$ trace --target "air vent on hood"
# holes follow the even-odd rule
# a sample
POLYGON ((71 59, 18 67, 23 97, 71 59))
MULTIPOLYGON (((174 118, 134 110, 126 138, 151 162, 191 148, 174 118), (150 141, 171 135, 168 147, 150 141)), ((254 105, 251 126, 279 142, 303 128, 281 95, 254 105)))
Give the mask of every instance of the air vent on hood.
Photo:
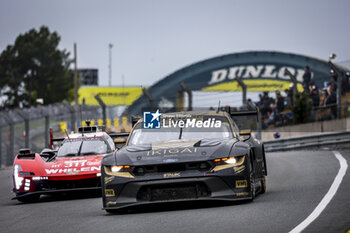
POLYGON ((128 146, 126 148, 127 151, 132 152, 147 151, 152 149, 151 145, 150 144, 146 145, 128 146))
POLYGON ((19 154, 17 157, 17 159, 23 159, 34 160, 35 158, 35 154, 19 154))
POLYGON ((219 145, 221 142, 220 140, 216 139, 203 139, 194 144, 194 147, 211 147, 219 145))

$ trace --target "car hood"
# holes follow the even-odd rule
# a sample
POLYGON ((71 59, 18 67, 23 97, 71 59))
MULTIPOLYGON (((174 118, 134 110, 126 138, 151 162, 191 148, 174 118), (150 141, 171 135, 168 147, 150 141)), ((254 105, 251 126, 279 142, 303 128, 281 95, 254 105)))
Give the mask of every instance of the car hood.
MULTIPOLYGON (((232 139, 188 139, 165 141, 153 143, 148 145, 126 146, 112 155, 110 156, 106 156, 103 160, 103 165, 111 165, 115 164, 120 165, 134 165, 132 166, 158 164, 176 162, 183 162, 200 161, 213 160, 217 158, 229 157, 233 146, 239 142, 236 138, 232 139)), ((246 147, 244 147, 242 153, 246 153, 246 147)))
POLYGON ((100 168, 101 162, 103 155, 96 155, 92 156, 88 156, 70 157, 60 157, 56 158, 56 160, 51 163, 47 163, 47 165, 45 168, 45 173, 48 175, 59 176, 64 175, 62 176, 69 175, 81 175, 94 174, 100 172, 100 168))

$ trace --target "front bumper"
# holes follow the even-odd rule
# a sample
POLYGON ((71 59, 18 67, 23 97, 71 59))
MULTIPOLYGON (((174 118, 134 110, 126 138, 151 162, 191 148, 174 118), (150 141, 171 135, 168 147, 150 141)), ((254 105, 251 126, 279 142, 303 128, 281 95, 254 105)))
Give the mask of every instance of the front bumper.
POLYGON ((149 178, 139 179, 125 178, 110 176, 103 174, 102 180, 104 182, 102 186, 103 204, 104 209, 109 210, 147 204, 170 202, 206 200, 245 200, 251 198, 250 188, 246 172, 238 174, 234 174, 231 167, 231 171, 221 171, 213 174, 207 173, 201 176, 190 176, 177 178, 161 179, 153 179, 149 178))
POLYGON ((11 199, 12 200, 18 199, 23 197, 27 197, 35 195, 46 195, 53 194, 64 193, 75 192, 84 191, 88 192, 101 190, 101 187, 92 187, 88 188, 82 188, 68 189, 50 190, 45 190, 30 192, 16 193, 16 196, 11 199))
POLYGON ((63 193, 79 191, 90 191, 101 190, 101 181, 100 177, 84 179, 76 180, 32 180, 32 177, 25 177, 25 181, 22 186, 19 190, 12 189, 16 196, 11 199, 17 199, 23 197, 28 197, 34 195, 39 195, 59 193, 63 193), (25 190, 24 186, 28 184, 28 190, 25 190))

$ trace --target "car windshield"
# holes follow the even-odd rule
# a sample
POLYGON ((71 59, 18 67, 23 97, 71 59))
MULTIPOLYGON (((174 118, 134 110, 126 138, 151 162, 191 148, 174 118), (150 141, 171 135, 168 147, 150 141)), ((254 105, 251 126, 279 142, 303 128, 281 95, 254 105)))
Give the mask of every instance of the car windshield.
POLYGON ((111 150, 107 144, 103 139, 104 138, 80 138, 76 139, 66 139, 61 146, 58 151, 58 157, 77 156, 96 155, 109 153, 111 150))
MULTIPOLYGON (((220 139, 233 138, 232 131, 230 125, 225 117, 219 117, 215 116, 216 120, 221 122, 215 128, 213 124, 208 127, 196 127, 199 125, 194 125, 194 127, 186 127, 186 123, 183 128, 178 125, 170 127, 166 127, 167 125, 164 126, 164 123, 168 123, 169 121, 162 123, 162 127, 159 129, 144 129, 141 122, 136 126, 131 135, 128 145, 134 145, 151 144, 155 142, 174 140, 181 139, 198 139, 211 138, 220 139)), ((203 118, 200 120, 204 121, 208 119, 208 117, 203 118)))

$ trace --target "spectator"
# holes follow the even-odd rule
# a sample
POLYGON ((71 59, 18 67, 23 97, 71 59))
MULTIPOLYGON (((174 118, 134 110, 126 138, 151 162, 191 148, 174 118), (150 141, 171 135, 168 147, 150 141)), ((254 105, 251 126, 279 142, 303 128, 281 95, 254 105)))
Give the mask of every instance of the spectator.
POLYGON ((281 95, 280 91, 278 90, 276 90, 276 97, 277 109, 280 113, 281 112, 284 110, 284 99, 281 95))
POLYGON ((310 85, 311 89, 310 94, 310 98, 311 98, 313 103, 312 116, 315 121, 316 119, 316 112, 315 108, 317 108, 319 106, 320 102, 320 98, 319 91, 317 87, 314 82, 311 82, 310 85))
POLYGON ((347 84, 346 87, 346 92, 349 92, 350 90, 350 72, 346 72, 345 75, 347 84))
POLYGON ((266 116, 267 114, 267 113, 271 112, 270 106, 271 102, 271 100, 268 94, 268 92, 263 92, 262 101, 261 111, 263 116, 266 116))
POLYGON ((269 115, 268 121, 264 124, 264 128, 268 128, 270 124, 271 125, 272 124, 277 125, 275 124, 281 122, 281 119, 280 114, 277 109, 275 104, 272 103, 270 106, 271 112, 270 117, 269 115))
POLYGON ((344 95, 346 91, 347 92, 348 90, 348 77, 346 77, 346 75, 344 71, 341 71, 342 84, 341 85, 342 89, 341 90, 341 94, 344 95))
POLYGON ((285 101, 285 105, 287 108, 291 108, 292 106, 291 101, 289 97, 289 91, 290 90, 286 89, 284 91, 286 95, 285 101))
POLYGON ((250 98, 247 100, 247 106, 248 110, 255 110, 256 109, 256 105, 254 104, 250 98))
POLYGON ((279 139, 280 138, 280 134, 277 130, 273 135, 274 139, 279 139))
POLYGON ((334 91, 336 91, 337 87, 337 80, 338 76, 337 75, 333 69, 330 70, 331 80, 328 84, 328 86, 333 85, 334 87, 334 91))
POLYGON ((335 105, 336 103, 336 96, 335 85, 330 85, 327 89, 327 95, 324 100, 324 105, 327 106, 332 105, 330 106, 331 114, 331 119, 336 119, 337 117, 337 106, 335 105))
POLYGON ((320 103, 320 98, 319 91, 317 87, 314 82, 312 82, 310 88, 311 86, 310 94, 310 98, 311 98, 313 102, 313 106, 316 107, 318 107, 320 103))
POLYGON ((256 105, 260 108, 258 109, 262 109, 262 96, 263 98, 262 94, 259 94, 259 100, 260 101, 256 102, 256 105))
POLYGON ((304 71, 303 78, 303 85, 304 89, 307 89, 308 91, 310 83, 311 79, 311 74, 309 66, 305 66, 304 69, 305 73, 304 71))
POLYGON ((294 91, 294 86, 295 85, 291 84, 289 86, 288 94, 287 99, 288 97, 291 106, 293 106, 293 103, 294 99, 293 101, 294 91))

